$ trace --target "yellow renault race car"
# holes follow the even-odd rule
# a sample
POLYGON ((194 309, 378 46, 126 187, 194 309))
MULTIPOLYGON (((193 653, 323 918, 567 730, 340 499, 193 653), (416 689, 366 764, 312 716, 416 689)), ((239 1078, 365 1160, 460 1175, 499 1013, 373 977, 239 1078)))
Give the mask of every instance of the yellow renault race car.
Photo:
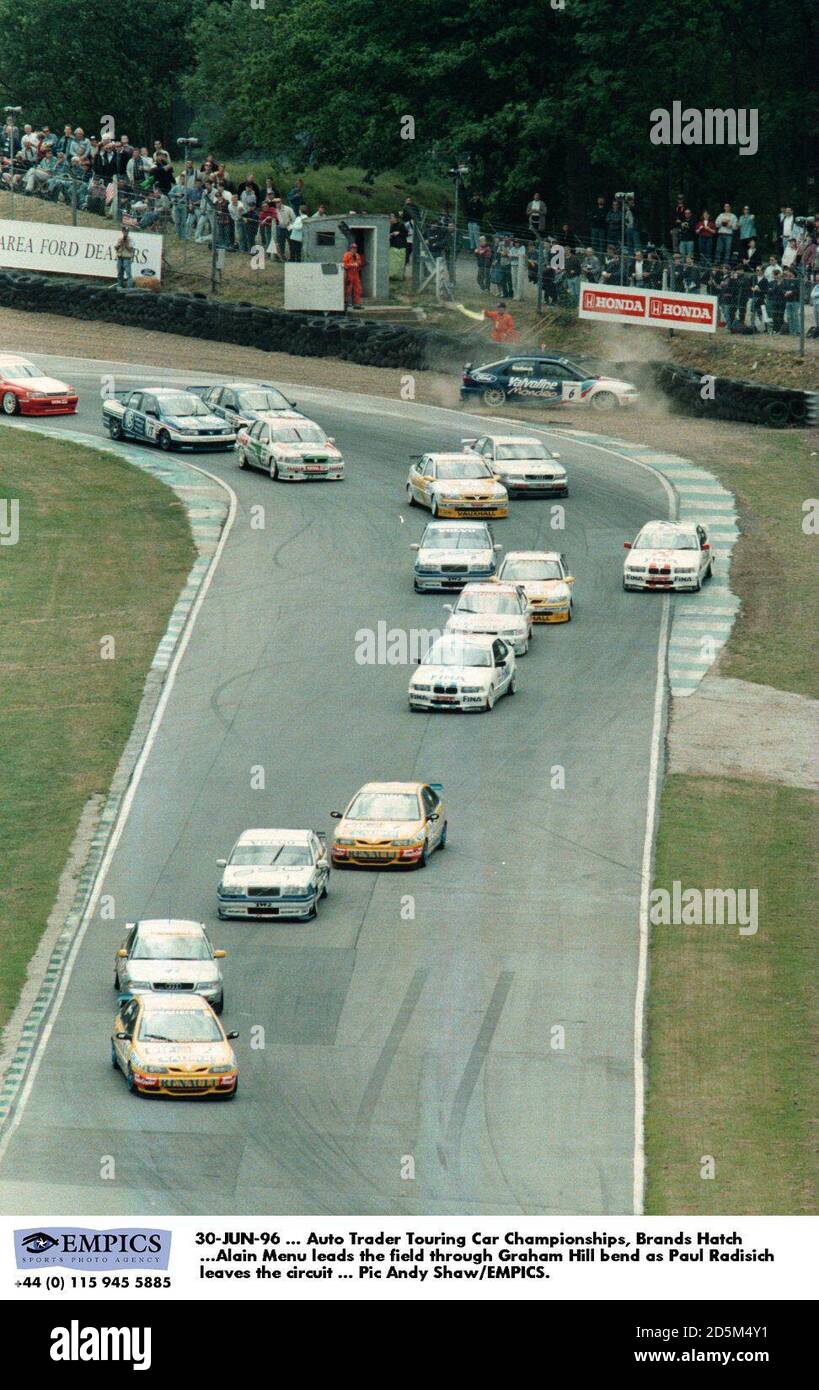
POLYGON ((574 577, 568 573, 568 568, 564 556, 557 552, 537 551, 508 551, 495 577, 498 582, 510 582, 520 585, 523 589, 530 606, 532 620, 536 623, 557 623, 571 621, 573 604, 572 591, 574 577))
POLYGON ((373 782, 365 785, 355 795, 344 812, 332 811, 332 817, 340 821, 332 847, 332 864, 337 867, 357 866, 379 868, 425 866, 431 853, 446 846, 447 822, 440 784, 413 782, 373 782))
POLYGON ((238 1032, 226 1033, 219 1019, 205 999, 197 994, 171 991, 166 994, 152 993, 139 994, 123 1002, 113 1028, 111 1043, 111 1062, 124 1073, 130 1091, 143 1095, 235 1097, 238 1087, 238 1067, 230 1041, 238 1037, 238 1032))

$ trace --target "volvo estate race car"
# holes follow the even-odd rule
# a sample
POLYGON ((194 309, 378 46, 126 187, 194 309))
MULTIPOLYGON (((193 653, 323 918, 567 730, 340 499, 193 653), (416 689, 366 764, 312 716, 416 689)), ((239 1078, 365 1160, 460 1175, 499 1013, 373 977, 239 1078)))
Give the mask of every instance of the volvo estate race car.
POLYGON ((472 450, 487 462, 510 496, 545 495, 568 496, 568 482, 565 468, 558 462, 560 455, 552 452, 537 437, 485 435, 481 437, 461 440, 464 447, 472 450))
POLYGON ((481 634, 500 637, 512 646, 516 655, 526 655, 532 634, 532 610, 521 584, 491 581, 486 583, 470 583, 465 586, 455 606, 444 605, 451 612, 444 632, 466 635, 481 634))
POLYGON ((216 862, 222 869, 222 877, 217 890, 218 914, 220 918, 312 918, 316 916, 318 901, 327 894, 330 870, 325 835, 309 829, 260 829, 249 829, 240 836, 227 860, 221 859, 216 862))
POLYGON ((296 413, 262 419, 239 429, 237 439, 238 467, 250 466, 264 470, 271 478, 285 481, 340 480, 344 477, 344 460, 333 439, 328 437, 318 424, 296 413))
POLYGON ((425 528, 420 543, 414 543, 411 548, 417 552, 414 565, 414 585, 416 592, 458 589, 468 581, 492 578, 496 569, 496 553, 503 548, 494 542, 491 530, 485 522, 447 521, 430 521, 425 528))
POLYGON ((504 517, 508 515, 508 492, 496 479, 490 467, 471 451, 458 453, 427 453, 415 460, 410 468, 406 488, 409 505, 420 504, 429 508, 434 517, 504 517))
POLYGON ((199 994, 209 1002, 218 1014, 222 1011, 224 999, 223 977, 218 961, 225 958, 225 950, 214 950, 203 924, 195 921, 170 919, 146 919, 126 924, 126 935, 115 959, 114 984, 120 995, 134 995, 148 992, 189 991, 199 994))
POLYGON ((4 414, 11 416, 17 414, 40 416, 76 413, 78 397, 73 388, 57 379, 45 375, 29 360, 15 354, 0 354, 0 402, 4 414))
POLYGON ((104 399, 102 408, 103 422, 113 440, 128 438, 156 445, 165 451, 180 447, 225 449, 234 445, 236 436, 232 428, 218 416, 212 413, 199 397, 184 391, 165 387, 152 387, 127 392, 123 398, 111 397, 104 399))
POLYGON ((491 711, 499 696, 515 694, 516 685, 516 668, 513 648, 502 639, 481 634, 467 635, 444 634, 435 641, 421 664, 411 678, 409 686, 409 705, 411 710, 432 710, 491 711))
POLYGON ((296 413, 294 405, 276 388, 268 385, 242 382, 213 385, 209 388, 192 387, 190 391, 200 395, 207 408, 228 422, 236 431, 242 426, 248 426, 257 420, 286 415, 291 416, 296 413))
POLYGON ((698 592, 704 579, 710 578, 713 571, 713 556, 704 527, 693 523, 678 523, 666 521, 653 521, 644 525, 633 542, 624 542, 625 548, 630 552, 624 562, 623 585, 626 590, 686 590, 698 592))
POLYGON ((188 1096, 217 1096, 230 1100, 238 1090, 238 1067, 230 1041, 238 1037, 238 1032, 227 1033, 210 1005, 200 995, 173 992, 165 994, 141 993, 123 1003, 114 1024, 111 1042, 111 1064, 123 1072, 130 1091, 143 1095, 188 1096))
POLYGON ((589 364, 554 354, 530 354, 511 357, 479 367, 468 363, 464 368, 460 393, 462 400, 478 396, 485 405, 496 408, 509 399, 534 399, 540 404, 588 406, 600 411, 635 405, 640 394, 634 384, 600 374, 589 364))
POLYGON ((531 609, 533 621, 539 623, 571 622, 573 602, 572 597, 573 576, 569 575, 564 556, 556 552, 538 551, 510 551, 504 558, 497 575, 498 581, 512 582, 521 586, 525 593, 531 609))
POLYGON ((339 867, 355 866, 377 868, 425 866, 431 853, 446 846, 447 824, 440 784, 412 782, 374 782, 364 785, 353 798, 344 812, 334 811, 331 816, 339 821, 331 851, 333 865, 339 867))

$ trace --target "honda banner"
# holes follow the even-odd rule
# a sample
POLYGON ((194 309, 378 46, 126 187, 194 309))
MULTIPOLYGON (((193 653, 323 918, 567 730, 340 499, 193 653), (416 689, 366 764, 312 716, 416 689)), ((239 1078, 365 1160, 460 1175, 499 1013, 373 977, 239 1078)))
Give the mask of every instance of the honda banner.
POLYGON ((718 321, 718 302, 716 296, 686 294, 664 290, 648 290, 629 287, 606 287, 598 285, 582 285, 578 316, 602 322, 631 323, 704 332, 715 332, 718 321))

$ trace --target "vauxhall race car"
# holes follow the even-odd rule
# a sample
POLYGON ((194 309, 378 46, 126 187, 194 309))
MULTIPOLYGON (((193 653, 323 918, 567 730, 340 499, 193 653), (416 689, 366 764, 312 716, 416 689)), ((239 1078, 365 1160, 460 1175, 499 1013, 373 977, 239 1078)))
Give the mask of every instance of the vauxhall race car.
POLYGON ((491 711, 497 699, 504 694, 513 695, 516 688, 516 667, 513 648, 501 638, 480 634, 459 635, 445 634, 436 640, 412 677, 409 686, 409 705, 411 710, 430 710, 491 711))
POLYGON ((114 1068, 123 1071, 130 1092, 171 1096, 216 1096, 232 1099, 238 1090, 238 1067, 230 1041, 238 1037, 238 1032, 226 1033, 219 1019, 205 999, 194 993, 171 992, 166 994, 142 993, 123 1003, 113 1026, 111 1042, 111 1061, 114 1068))
POLYGON ((0 354, 0 402, 4 414, 11 416, 18 413, 38 416, 76 413, 78 397, 73 388, 63 382, 45 375, 31 361, 15 354, 0 354))
POLYGON ((484 522, 452 522, 430 521, 424 530, 420 544, 414 542, 410 548, 417 552, 414 565, 414 587, 416 592, 461 588, 467 581, 492 578, 496 569, 496 554, 502 547, 494 542, 490 527, 484 522))
POLYGON ((318 902, 327 894, 330 870, 324 833, 306 829, 248 829, 239 838, 228 859, 221 859, 216 862, 222 869, 222 877, 217 890, 218 914, 220 918, 276 918, 281 917, 312 918, 316 916, 318 902))
POLYGON ((192 393, 199 395, 210 410, 225 420, 236 429, 260 419, 293 414, 295 407, 277 388, 268 385, 239 382, 213 385, 209 388, 191 387, 192 393))
POLYGON ((407 499, 410 506, 418 503, 429 508, 433 517, 504 517, 508 515, 508 494, 505 488, 497 481, 491 468, 471 451, 458 453, 426 453, 414 461, 410 468, 406 486, 407 499))
POLYGON ((695 523, 677 523, 666 521, 652 521, 643 526, 634 542, 625 542, 624 546, 630 552, 624 562, 623 587, 627 590, 686 590, 699 592, 703 579, 711 577, 713 570, 713 556, 705 529, 695 523))
POLYGON ((460 395, 465 400, 477 395, 486 406, 498 407, 508 399, 534 399, 540 404, 569 404, 587 406, 602 412, 618 407, 633 406, 640 394, 633 384, 601 374, 595 369, 597 365, 553 354, 533 354, 511 357, 479 367, 468 364, 464 367, 460 395))
POLYGON ((287 481, 342 480, 344 476, 344 460, 333 439, 328 437, 318 424, 297 413, 290 412, 276 417, 266 417, 239 429, 236 444, 239 467, 253 466, 269 473, 271 479, 287 481))
POLYGON ((372 782, 362 787, 343 812, 333 811, 330 815, 339 821, 331 851, 333 865, 337 867, 359 866, 377 868, 425 866, 431 853, 446 846, 447 824, 440 783, 372 782))
POLYGON ((568 482, 565 468, 559 464, 559 454, 552 452, 538 439, 531 437, 487 435, 462 441, 463 446, 472 450, 487 462, 510 496, 545 495, 568 496, 568 482))
POLYGON ((445 632, 466 635, 484 634, 499 637, 512 646, 516 655, 521 656, 527 654, 532 633, 532 610, 521 584, 491 581, 486 583, 470 583, 465 586, 455 606, 445 605, 451 615, 446 624, 445 632))
POLYGON ((520 551, 510 551, 504 558, 497 575, 499 582, 514 582, 522 587, 531 608, 533 621, 537 623, 554 623, 572 621, 572 587, 575 579, 568 572, 564 556, 556 552, 520 551))
POLYGON ((200 398, 187 392, 165 387, 149 387, 104 399, 102 407, 103 424, 113 439, 131 438, 156 445, 166 451, 179 447, 226 449, 234 445, 236 437, 232 427, 210 411, 200 398))
POLYGON ((224 997, 223 977, 218 962, 226 956, 225 950, 214 950, 203 924, 194 921, 170 919, 145 920, 126 924, 126 936, 115 956, 114 985, 120 995, 134 995, 148 992, 189 991, 202 995, 218 1014, 222 1012, 224 997))

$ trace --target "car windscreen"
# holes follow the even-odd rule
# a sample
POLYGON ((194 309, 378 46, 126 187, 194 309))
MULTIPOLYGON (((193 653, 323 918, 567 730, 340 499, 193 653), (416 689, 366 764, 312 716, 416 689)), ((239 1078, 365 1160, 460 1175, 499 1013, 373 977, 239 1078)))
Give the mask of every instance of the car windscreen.
POLYGON ((290 404, 282 393, 274 389, 260 389, 240 392, 238 399, 240 409, 256 411, 280 410, 291 409, 290 404))
POLYGON ((456 612, 461 613, 484 614, 520 615, 520 608, 516 599, 509 594, 497 593, 477 593, 469 595, 463 593, 457 604, 456 612))
POLYGON ((413 793, 373 793, 365 792, 359 794, 354 800, 346 814, 349 819, 399 821, 403 820, 414 821, 422 818, 417 795, 413 793))
POLYGON ((437 467, 437 478, 444 481, 465 480, 479 480, 491 478, 492 474, 490 469, 483 463, 479 461, 471 462, 467 461, 457 462, 438 462, 437 467))
POLYGON ((556 561, 526 560, 508 560, 502 567, 501 578, 513 581, 522 582, 527 580, 540 581, 559 579, 563 577, 560 564, 556 561))
POLYGON ((698 546, 696 538, 692 533, 688 533, 671 526, 664 525, 646 526, 634 542, 634 549, 658 549, 697 550, 698 546))
POLYGON ((463 667, 491 667, 493 663, 489 648, 453 637, 444 636, 438 639, 432 646, 425 659, 426 664, 433 665, 463 667))
POLYGON ((313 862, 309 846, 298 844, 248 844, 238 846, 234 851, 230 860, 231 867, 242 866, 250 866, 269 867, 275 864, 279 867, 297 867, 308 866, 313 862))
POLYGON ((271 425, 271 436, 275 442, 288 443, 299 445, 305 443, 325 443, 327 438, 320 426, 310 424, 294 426, 271 425))
POLYGON ((484 528, 460 528, 456 527, 444 528, 434 527, 425 532, 421 544, 421 549, 463 549, 467 550, 491 548, 492 544, 491 538, 484 528))
POLYGON ((206 943, 202 937, 185 935, 175 936, 165 933, 153 935, 138 935, 132 953, 132 958, 136 960, 210 960, 210 953, 206 943))
POLYGON ((215 1019, 203 1010, 185 1009, 172 1010, 150 1009, 143 1014, 138 1035, 140 1041, 147 1042, 151 1041, 181 1043, 208 1043, 219 1042, 223 1040, 221 1031, 215 1019))
POLYGON ((496 461, 537 460, 545 460, 551 457, 548 451, 541 443, 534 442, 530 443, 510 444, 497 444, 496 449, 496 461))
POLYGON ((13 362, 0 366, 0 378, 5 377, 10 380, 21 378, 33 378, 42 374, 36 369, 28 363, 13 362))
POLYGON ((198 397, 180 393, 161 397, 159 401, 161 412, 167 416, 204 416, 210 414, 210 408, 198 397))

